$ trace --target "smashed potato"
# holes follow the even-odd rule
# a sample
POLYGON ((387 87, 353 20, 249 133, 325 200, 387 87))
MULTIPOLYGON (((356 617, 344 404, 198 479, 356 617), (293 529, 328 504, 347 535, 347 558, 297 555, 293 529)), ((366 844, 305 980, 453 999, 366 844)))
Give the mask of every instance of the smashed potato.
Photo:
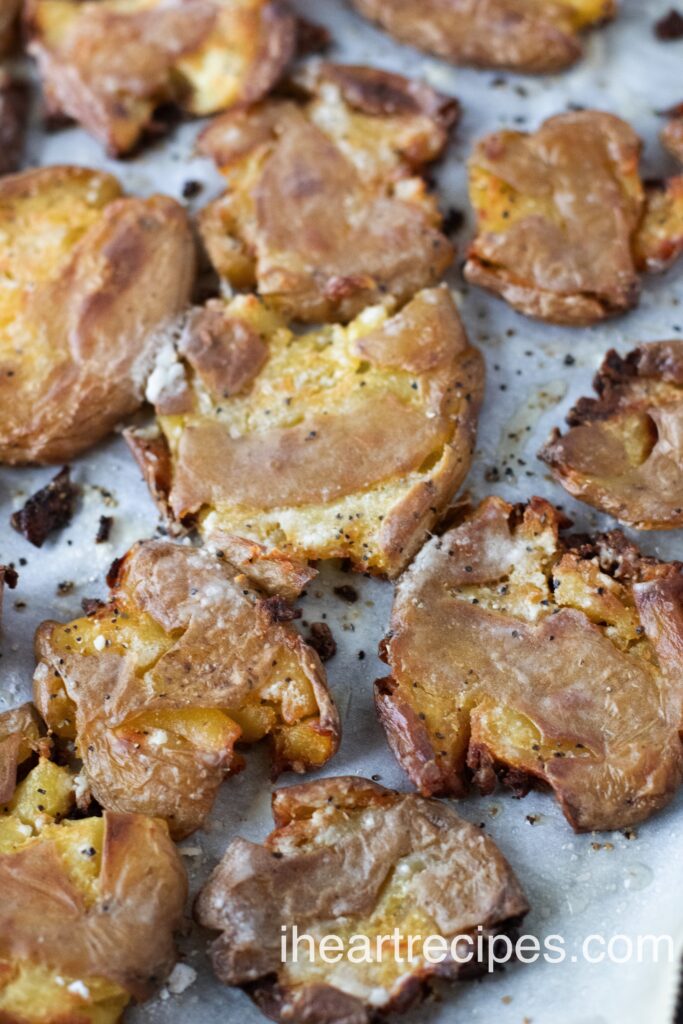
POLYGON ((324 764, 337 749, 339 720, 318 657, 287 622, 294 615, 281 597, 264 597, 225 557, 163 540, 137 543, 111 570, 111 600, 92 614, 67 624, 44 622, 36 634, 35 701, 54 735, 75 739, 84 778, 98 802, 106 809, 146 813, 166 820, 174 838, 185 836, 200 826, 209 811, 221 781, 244 764, 234 745, 269 737, 273 748, 275 774, 286 769, 301 771, 324 764))
POLYGON ((616 0, 444 0, 351 0, 359 12, 385 29, 398 40, 458 64, 531 73, 550 73, 560 71, 574 64, 582 54, 581 33, 613 17, 617 8, 616 0))
POLYGON ((123 197, 115 177, 79 167, 51 166, 0 179, 0 233, 3 239, 0 269, 0 461, 10 463, 67 461, 101 439, 142 401, 146 370, 158 343, 156 333, 187 304, 194 277, 194 246, 186 213, 178 203, 161 195, 145 199, 123 197))
POLYGON ((540 319, 568 325, 587 325, 624 312, 637 304, 640 292, 640 271, 660 271, 672 263, 683 249, 683 178, 673 178, 662 188, 644 188, 639 172, 640 140, 626 123, 612 115, 596 111, 583 111, 550 118, 533 134, 507 130, 494 133, 478 143, 469 164, 471 202, 477 215, 478 233, 470 245, 464 272, 468 281, 499 294, 518 311, 540 319))
POLYGON ((60 0, 27 0, 28 51, 36 57, 49 110, 53 115, 73 118, 104 144, 112 156, 126 154, 136 146, 146 129, 159 129, 153 118, 158 107, 171 102, 189 114, 203 116, 257 100, 272 87, 293 55, 296 40, 295 17, 277 0, 60 0))
POLYGON ((424 996, 430 978, 475 974, 479 965, 476 950, 456 943, 460 963, 448 958, 438 965, 425 959, 421 946, 426 936, 441 936, 447 949, 455 936, 475 935, 480 928, 485 940, 512 930, 529 908, 513 872, 491 839, 444 805, 410 794, 401 794, 356 777, 326 779, 274 792, 273 813, 276 827, 261 846, 239 838, 232 842, 198 898, 195 912, 202 926, 222 932, 209 948, 215 973, 225 984, 245 986, 252 999, 274 1020, 366 1024, 394 1010, 404 1010, 424 996), (341 954, 337 963, 324 963, 304 940, 293 957, 293 927, 318 942, 326 935, 337 935, 346 950, 364 935, 374 956, 378 938, 399 934, 396 944, 382 945, 374 963, 341 954), (280 953, 284 927, 287 945, 286 958, 280 953))
POLYGON ((315 63, 296 78, 296 98, 273 98, 252 108, 227 114, 213 121, 199 137, 198 152, 213 158, 228 181, 228 192, 201 211, 199 231, 218 274, 238 289, 254 288, 284 316, 306 321, 347 320, 388 294, 403 302, 419 289, 437 283, 453 258, 452 246, 440 230, 441 216, 419 172, 442 153, 459 110, 457 102, 441 95, 424 84, 372 68, 315 63))
POLYGON ((395 755, 423 794, 464 795, 469 771, 482 792, 491 792, 498 777, 522 796, 535 781, 550 787, 576 831, 623 828, 643 820, 670 801, 683 775, 683 751, 679 734, 682 702, 683 566, 644 557, 618 531, 589 538, 560 538, 562 514, 538 497, 522 508, 491 497, 459 525, 427 544, 399 583, 384 653, 392 675, 377 682, 376 705, 395 755))
MULTIPOLYGON (((60 1024, 66 1020, 86 1024, 115 1024, 130 999, 142 1000, 150 996, 170 971, 175 961, 173 932, 180 927, 187 888, 184 870, 163 823, 136 815, 106 813, 103 817, 67 818, 74 806, 74 777, 69 770, 42 757, 9 797, 3 797, 0 806, 0 1020, 21 1024, 60 1024)), ((6 776, 5 747, 0 742, 0 777, 6 776)), ((0 737, 7 727, 6 714, 0 717, 0 737)))
POLYGON ((193 520, 206 537, 222 531, 246 536, 300 558, 348 557, 362 570, 393 576, 407 563, 466 475, 473 447, 484 372, 482 357, 468 342, 447 288, 422 291, 393 318, 384 306, 370 307, 346 328, 337 325, 296 335, 254 296, 239 297, 226 304, 218 300, 192 312, 174 352, 163 352, 148 387, 148 397, 155 402, 161 434, 155 439, 132 432, 127 436, 156 496, 174 520, 193 520))
POLYGON ((623 358, 613 350, 609 352, 594 381, 598 399, 581 398, 566 419, 570 428, 564 436, 556 429, 539 454, 550 467, 555 478, 574 496, 638 529, 673 529, 683 525, 683 341, 644 344, 623 358))

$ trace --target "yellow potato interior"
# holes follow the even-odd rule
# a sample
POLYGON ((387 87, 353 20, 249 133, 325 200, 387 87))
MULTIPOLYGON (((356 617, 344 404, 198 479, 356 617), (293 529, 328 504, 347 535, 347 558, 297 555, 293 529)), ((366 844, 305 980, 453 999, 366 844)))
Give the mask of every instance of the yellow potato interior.
MULTIPOLYGON (((411 886, 414 875, 425 866, 419 853, 398 860, 386 881, 373 912, 366 917, 355 917, 339 921, 323 922, 304 929, 318 941, 327 934, 339 935, 347 948, 355 935, 367 936, 374 962, 354 963, 344 957, 338 964, 327 964, 319 958, 311 960, 309 948, 304 942, 297 947, 297 962, 290 955, 283 971, 283 983, 293 987, 314 982, 330 984, 354 995, 388 998, 392 988, 405 975, 415 971, 415 963, 401 962, 395 955, 393 943, 383 943, 376 958, 377 937, 392 936, 396 928, 402 937, 398 945, 398 955, 406 961, 410 955, 419 960, 424 937, 440 934, 439 926, 416 902, 411 886)), ((331 826, 323 811, 316 811, 312 817, 326 837, 319 845, 334 846, 335 833, 340 826, 331 826)), ((349 827, 356 812, 348 815, 349 827)), ((362 813, 373 815, 372 807, 362 813)))
MULTIPOLYGON (((252 744, 272 734, 278 752, 290 761, 321 764, 330 756, 333 744, 332 738, 317 732, 319 709, 311 681, 303 674, 297 659, 283 649, 272 665, 269 676, 240 707, 200 707, 154 708, 133 714, 116 730, 121 737, 139 743, 141 748, 192 748, 209 753, 230 752, 238 740, 252 744)), ((182 635, 182 631, 167 632, 149 615, 126 605, 122 598, 94 614, 55 628, 51 638, 57 650, 89 657, 128 652, 134 659, 141 680, 182 635)), ((58 672, 52 672, 40 685, 49 727, 59 736, 74 739, 76 708, 66 691, 64 681, 58 672)))
MULTIPOLYGON (((0 810, 0 854, 9 855, 29 845, 50 843, 56 851, 69 879, 82 895, 86 906, 93 904, 99 895, 99 883, 104 835, 104 819, 95 817, 73 820, 59 820, 74 807, 73 777, 68 769, 42 759, 18 786, 12 800, 0 810)), ((75 1020, 97 1024, 115 1024, 130 998, 124 990, 102 978, 79 978, 65 977, 45 964, 36 964, 25 960, 9 961, 0 959, 0 1019, 16 1020, 26 1024, 51 1024, 56 1020, 75 1020)))
POLYGON ((649 193, 644 216, 634 241, 636 263, 641 269, 648 267, 656 269, 660 266, 666 266, 683 248, 683 177, 676 177, 669 180, 663 190, 653 190, 649 193))
POLYGON ((72 978, 61 975, 44 966, 31 963, 27 961, 9 962, 0 960, 0 1017, 9 1020, 21 1021, 21 1024, 51 1024, 55 1021, 72 1021, 84 1024, 116 1024, 129 1000, 128 994, 118 986, 102 978, 72 978))
MULTIPOLYGON (((334 325, 296 335, 285 327, 282 321, 253 296, 233 299, 228 310, 249 324, 268 341, 270 357, 247 394, 215 403, 188 367, 187 372, 194 391, 196 411, 185 415, 161 416, 159 421, 172 453, 176 455, 183 430, 207 418, 221 422, 233 437, 266 430, 295 426, 304 416, 339 408, 359 396, 381 403, 390 394, 396 395, 406 407, 423 405, 422 383, 406 372, 373 367, 353 350, 355 341, 379 327, 390 316, 387 307, 370 307, 346 327, 334 325)), ((246 536, 305 558, 331 558, 346 554, 380 571, 386 566, 375 546, 384 518, 411 486, 424 479, 424 465, 413 472, 327 503, 265 510, 225 503, 204 507, 198 517, 201 531, 208 534, 218 530, 246 536)), ((435 451, 433 459, 437 464, 442 454, 435 451)))
POLYGON ((120 195, 120 189, 113 178, 84 170, 74 172, 35 190, 34 194, 22 196, 6 195, 0 203, 0 362, 11 366, 18 385, 33 383, 36 388, 53 367, 58 356, 44 328, 37 322, 28 326, 35 290, 60 276, 71 257, 75 246, 91 226, 99 220, 105 207, 120 195))

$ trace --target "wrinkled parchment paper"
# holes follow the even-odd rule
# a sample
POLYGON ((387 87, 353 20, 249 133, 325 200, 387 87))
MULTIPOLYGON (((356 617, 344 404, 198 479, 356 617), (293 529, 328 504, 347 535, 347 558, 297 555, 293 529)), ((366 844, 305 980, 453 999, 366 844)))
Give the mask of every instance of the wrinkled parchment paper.
MULTIPOLYGON (((533 906, 523 930, 537 935, 562 934, 569 954, 563 964, 514 965, 494 976, 440 990, 436 997, 406 1016, 404 1024, 449 1024, 457 1020, 494 1024, 670 1024, 678 976, 677 963, 588 964, 577 955, 586 935, 672 935, 679 953, 683 939, 683 791, 670 807, 626 837, 622 833, 574 836, 550 795, 535 793, 520 801, 501 791, 488 798, 469 798, 457 810, 473 822, 483 822, 517 871, 533 906)), ((458 69, 399 45, 346 8, 341 0, 296 1, 301 13, 329 27, 335 37, 331 58, 373 65, 422 77, 463 103, 463 118, 450 152, 437 173, 443 209, 456 208, 468 214, 458 239, 461 256, 471 230, 463 163, 475 137, 504 125, 533 129, 544 119, 575 105, 601 107, 629 120, 646 142, 645 176, 662 176, 675 168, 658 143, 659 111, 683 100, 683 43, 657 43, 651 24, 669 8, 668 0, 622 0, 621 20, 587 39, 587 58, 568 74, 537 79, 458 69)), ((467 485, 476 498, 495 492, 516 501, 538 493, 562 505, 581 528, 614 525, 571 499, 548 479, 534 453, 578 396, 589 393, 590 381, 608 346, 626 351, 639 341, 683 337, 683 263, 664 276, 646 279, 640 309, 606 326, 576 330, 539 325, 516 314, 492 296, 465 287, 457 269, 450 276, 470 337, 486 354, 488 381, 475 462, 467 485)), ((0 711, 29 697, 34 627, 47 616, 64 620, 79 614, 82 596, 103 596, 105 569, 135 541, 155 533, 156 511, 120 438, 112 438, 73 464, 74 476, 83 487, 83 499, 72 524, 39 552, 8 527, 9 513, 54 474, 52 470, 0 470, 0 562, 14 562, 21 573, 18 590, 6 593, 0 665, 0 711), (115 517, 109 542, 94 543, 100 514, 115 517)), ((409 787, 390 754, 372 708, 372 680, 386 671, 375 654, 387 624, 391 601, 390 584, 348 577, 328 566, 309 589, 303 620, 327 619, 338 643, 338 653, 327 667, 344 726, 343 746, 325 773, 373 775, 387 786, 409 787), (343 603, 331 590, 341 582, 352 582, 361 596, 355 604, 343 603)), ((71 162, 112 170, 134 194, 162 191, 179 198, 184 182, 195 179, 205 186, 189 206, 196 209, 221 190, 221 181, 208 162, 191 157, 197 125, 186 125, 136 158, 119 163, 105 158, 99 145, 75 127, 47 135, 37 125, 30 144, 31 163, 71 162)), ((224 785, 207 828, 181 844, 195 893, 235 834, 258 842, 270 829, 268 767, 263 751, 250 751, 247 770, 224 785)), ((127 1014, 137 1024, 257 1024, 264 1019, 245 995, 214 982, 205 954, 207 935, 190 925, 181 942, 182 959, 197 971, 196 980, 180 995, 164 990, 156 1000, 127 1014)), ((664 558, 683 558, 681 531, 637 536, 643 549, 664 558)))

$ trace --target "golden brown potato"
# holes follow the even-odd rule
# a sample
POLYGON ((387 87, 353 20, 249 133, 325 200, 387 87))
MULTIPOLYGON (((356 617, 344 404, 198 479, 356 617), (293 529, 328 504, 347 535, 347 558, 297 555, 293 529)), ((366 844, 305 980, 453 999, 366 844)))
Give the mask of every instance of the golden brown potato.
MULTIPOLYGON (((261 846, 239 838, 233 841, 197 899, 196 914, 201 925, 222 932, 210 948, 215 974, 226 984, 244 986, 262 1010, 276 1021, 305 1021, 309 1024, 367 1024, 394 1010, 404 1010, 424 996, 432 977, 472 976, 481 967, 475 950, 461 937, 475 935, 479 927, 485 940, 512 930, 529 908, 513 872, 491 839, 444 805, 410 794, 400 794, 355 776, 322 780, 277 791, 272 800, 276 828, 261 846), (300 944, 296 961, 292 954, 292 927, 319 941, 325 935, 337 935, 345 950, 356 948, 356 960, 343 954, 337 963, 312 962, 305 941, 300 944), (426 936, 441 936, 447 949, 453 944, 460 959, 433 964, 422 953, 426 936), (379 937, 393 936, 395 928, 400 934, 395 944, 381 946, 376 962, 357 962, 360 935, 374 957, 379 937), (286 928, 287 956, 281 957, 282 928, 286 928)), ((426 952, 434 958, 433 939, 426 952)))
POLYGON ((672 263, 683 249, 683 178, 670 179, 665 188, 644 188, 639 173, 640 140, 626 123, 612 115, 596 111, 583 111, 550 118, 533 134, 504 130, 479 141, 469 164, 471 201, 477 215, 478 233, 469 247, 465 279, 499 294, 522 313, 547 321, 571 325, 587 325, 628 310, 639 302, 641 270, 658 271, 672 263))
POLYGON ((37 60, 50 113, 75 119, 104 144, 113 156, 128 153, 140 140, 146 129, 155 128, 154 113, 160 105, 172 103, 191 115, 202 116, 260 99, 276 82, 293 54, 296 38, 294 17, 279 0, 50 0, 27 0, 26 19, 30 51, 37 60))
POLYGON ((287 317, 306 321, 347 320, 388 294, 403 302, 422 287, 436 284, 453 258, 453 248, 440 230, 441 217, 419 171, 442 154, 459 109, 456 101, 440 95, 424 84, 372 68, 318 63, 310 65, 296 80, 297 98, 279 98, 217 118, 199 137, 199 152, 213 158, 228 181, 228 192, 202 211, 199 230, 217 272, 236 288, 256 288, 269 304, 287 317))
POLYGON ((682 103, 665 112, 670 118, 662 131, 661 136, 662 143, 679 162, 683 163, 683 103, 682 103))
POLYGON ((617 531, 592 538, 559 538, 564 517, 543 499, 535 498, 526 506, 513 506, 491 497, 459 525, 427 544, 399 583, 384 654, 393 674, 377 682, 376 705, 395 755, 423 794, 464 795, 469 769, 482 793, 491 792, 498 777, 522 796, 535 781, 550 787, 575 830, 616 829, 642 821, 672 799, 683 773, 683 752, 680 736, 683 684, 683 565, 645 558, 617 531))
POLYGON ((20 166, 23 154, 28 115, 29 97, 27 84, 0 69, 0 176, 16 171, 20 166))
MULTIPOLYGON (((187 890, 185 872, 163 822, 136 815, 105 812, 104 817, 67 818, 74 808, 74 777, 70 771, 43 757, 0 803, 0 1019, 12 1024, 115 1024, 130 999, 142 1000, 150 996, 170 971, 175 961, 173 932, 180 927, 187 890)), ((0 740, 0 777, 6 777, 5 756, 15 757, 0 740)), ((0 717, 0 738, 8 726, 6 714, 0 717)))
POLYGON ((27 703, 0 715, 0 805, 7 803, 13 796, 17 783, 17 771, 34 753, 38 753, 43 757, 48 757, 50 750, 50 741, 42 735, 38 716, 31 704, 27 703))
POLYGON ((193 521, 207 538, 221 531, 248 537, 302 559, 348 557, 358 569, 393 576, 410 559, 466 475, 470 463, 485 372, 480 353, 469 344, 447 288, 422 291, 393 318, 385 306, 370 307, 346 328, 337 325, 296 335, 254 296, 239 297, 226 304, 218 300, 194 311, 186 323, 175 352, 162 352, 146 393, 156 404, 160 435, 128 433, 128 439, 157 499, 174 521, 193 521))
POLYGON ((0 0, 0 55, 5 55, 12 47, 16 40, 17 34, 16 30, 18 17, 21 6, 21 0, 0 0))
POLYGON ((351 0, 359 12, 377 23, 400 41, 459 64, 532 73, 549 73, 562 70, 573 64, 582 54, 580 33, 613 17, 617 9, 616 0, 426 0, 351 0))
POLYGON ((566 419, 570 428, 564 436, 555 430, 539 455, 549 465, 554 476, 572 495, 638 529, 671 529, 683 526, 683 340, 642 345, 623 358, 614 351, 610 351, 594 381, 598 399, 581 398, 566 419))
MULTIPOLYGON (((44 622, 36 634, 35 701, 53 734, 75 739, 84 778, 98 802, 109 810, 146 813, 166 820, 174 837, 183 837, 202 825, 222 780, 244 764, 234 748, 237 742, 252 743, 268 735, 272 745, 274 774, 287 769, 302 771, 324 764, 336 750, 339 734, 338 718, 319 659, 287 621, 295 616, 282 597, 264 597, 234 565, 213 553, 161 540, 138 543, 111 571, 111 600, 91 615, 67 624, 44 622)), ((272 572, 280 567, 275 557, 272 572)))
POLYGON ((186 213, 178 203, 162 195, 144 199, 123 197, 115 177, 78 167, 52 166, 0 179, 0 232, 3 238, 0 270, 0 461, 11 463, 66 461, 98 441, 142 402, 146 371, 159 343, 158 332, 186 306, 194 279, 194 246, 186 213))

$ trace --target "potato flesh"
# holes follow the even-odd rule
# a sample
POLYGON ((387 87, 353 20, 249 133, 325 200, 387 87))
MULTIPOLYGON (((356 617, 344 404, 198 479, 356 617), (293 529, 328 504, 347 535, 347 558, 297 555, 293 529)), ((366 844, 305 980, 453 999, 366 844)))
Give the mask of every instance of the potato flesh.
MULTIPOLYGON (((93 905, 99 894, 99 877, 104 836, 104 822, 102 818, 58 820, 70 811, 74 803, 73 780, 70 771, 42 758, 39 763, 18 786, 11 801, 0 810, 0 854, 9 855, 29 844, 49 842, 53 844, 69 879, 82 895, 86 906, 93 905)), ((9 962, 0 959, 0 1014, 32 1024, 46 1024, 70 1013, 91 1024, 111 1024, 118 1020, 130 997, 124 990, 102 978, 67 978, 43 965, 21 960, 9 962)))
MULTIPOLYGON (((246 396, 232 396, 230 400, 215 404, 198 379, 188 372, 197 411, 185 415, 161 416, 158 421, 175 455, 184 429, 207 418, 221 421, 232 436, 296 425, 306 415, 332 408, 339 409, 361 388, 366 400, 380 402, 389 394, 395 395, 407 406, 420 407, 425 400, 421 384, 409 372, 383 370, 370 365, 354 352, 354 342, 382 325, 390 315, 387 307, 369 307, 348 326, 332 325, 297 337, 284 326, 284 322, 253 297, 239 297, 227 309, 268 339, 270 357, 246 396)), ((333 558, 344 554, 381 572, 387 567, 376 544, 383 519, 407 491, 423 479, 424 466, 416 471, 327 503, 268 510, 225 504, 204 507, 198 518, 201 531, 206 534, 221 531, 239 534, 304 558, 333 558)), ((438 462, 441 452, 435 452, 433 461, 438 462)))
MULTIPOLYGON (((157 88, 146 95, 136 95, 134 89, 109 94, 110 102, 118 96, 120 103, 119 116, 112 115, 114 133, 124 152, 133 145, 158 104, 175 98, 192 115, 205 116, 231 106, 243 97, 256 57, 263 44, 258 25, 263 0, 226 0, 217 6, 215 24, 196 49, 188 52, 186 47, 176 56, 169 50, 166 82, 157 83, 157 88)), ((68 54, 70 38, 81 26, 91 12, 100 17, 104 11, 123 18, 130 17, 131 32, 135 32, 135 16, 162 6, 160 0, 99 0, 95 3, 66 2, 62 0, 39 0, 36 19, 44 45, 60 54, 66 44, 68 54)))
POLYGON ((55 352, 49 338, 37 325, 27 326, 32 293, 35 289, 59 278, 71 258, 74 247, 90 228, 99 221, 106 206, 120 196, 120 189, 113 178, 84 171, 37 189, 34 195, 7 198, 0 206, 0 363, 7 357, 19 378, 16 383, 37 388, 54 366, 55 352), (30 352, 24 352, 30 339, 30 352))
MULTIPOLYGON (((180 749, 189 747, 212 756, 232 751, 236 742, 254 743, 272 734, 278 752, 293 760, 316 766, 324 763, 332 753, 332 738, 316 731, 319 709, 310 680, 302 674, 297 662, 282 652, 265 683, 239 707, 197 707, 157 708, 133 713, 116 731, 123 739, 139 743, 142 749, 162 746, 180 749)), ((85 617, 55 628, 52 639, 57 649, 96 657, 104 652, 129 653, 135 661, 137 674, 142 678, 179 639, 180 631, 168 633, 150 616, 120 601, 90 617, 85 617)), ((47 702, 50 729, 60 736, 76 739, 74 702, 67 695, 62 678, 55 672, 48 681, 49 693, 47 702)))
POLYGON ((656 270, 664 267, 676 257, 683 247, 683 177, 675 177, 667 181, 664 190, 657 189, 650 192, 644 216, 635 240, 635 253, 637 265, 642 268, 656 270))
MULTIPOLYGON (((454 587, 449 593, 457 599, 532 623, 550 615, 559 608, 572 608, 582 612, 621 650, 650 662, 654 656, 650 644, 642 638, 638 615, 627 589, 592 562, 556 558, 554 535, 549 530, 533 536, 533 542, 518 545, 510 573, 495 585, 454 587)), ((497 754, 500 760, 530 772, 538 772, 538 763, 555 756, 592 757, 596 753, 560 735, 544 735, 528 717, 509 707, 497 704, 479 692, 479 679, 473 671, 467 685, 471 693, 459 694, 455 707, 451 695, 435 692, 423 681, 413 683, 412 703, 434 737, 442 738, 442 749, 436 749, 436 761, 463 766, 470 742, 481 743, 497 754)))
MULTIPOLYGON (((631 174, 622 168, 619 172, 619 181, 626 195, 644 202, 644 210, 641 222, 633 237, 633 252, 636 265, 640 270, 655 269, 670 262, 683 247, 683 178, 672 178, 663 190, 655 190, 645 195, 637 168, 631 174)), ((562 213, 551 196, 525 195, 486 169, 473 163, 470 167, 469 178, 470 199, 477 216, 479 231, 502 235, 515 224, 529 217, 538 217, 548 222, 562 224, 562 213)))
MULTIPOLYGON (((412 954, 419 959, 422 940, 429 936, 439 934, 438 924, 416 902, 411 887, 412 876, 425 866, 419 854, 412 854, 397 860, 384 885, 376 905, 370 916, 317 923, 304 929, 318 941, 327 934, 339 936, 346 946, 354 935, 367 936, 373 957, 378 936, 392 936, 395 928, 403 937, 398 947, 400 955, 407 960, 408 951, 407 936, 414 936, 412 954)), ((307 944, 300 943, 296 963, 291 958, 284 966, 280 982, 293 987, 316 982, 327 984, 369 1000, 385 1001, 390 998, 391 991, 403 977, 415 973, 416 962, 401 962, 394 955, 394 942, 383 945, 383 956, 377 962, 354 964, 342 959, 340 963, 333 965, 311 960, 307 944)), ((381 814, 380 810, 345 811, 344 826, 329 821, 340 813, 333 808, 315 811, 306 830, 308 840, 305 845, 318 846, 333 846, 345 830, 354 831, 355 819, 361 815, 381 814)), ((286 829, 282 842, 287 843, 286 829)), ((274 849, 282 848, 277 841, 274 849)))
MULTIPOLYGON (((516 223, 528 217, 536 216, 562 225, 563 217, 561 211, 553 200, 553 196, 528 195, 516 189, 484 167, 478 166, 474 160, 469 168, 469 188, 470 200, 476 213, 480 232, 503 233, 516 223)), ((627 196, 641 200, 644 194, 637 166, 632 171, 623 167, 612 169, 617 173, 621 187, 627 196)), ((512 139, 519 134, 511 131, 508 136, 512 139)), ((505 140, 506 132, 498 135, 505 140)))
POLYGON ((598 22, 604 18, 606 13, 606 7, 605 0, 558 0, 559 4, 567 10, 572 20, 573 27, 577 30, 582 29, 598 22))
POLYGON ((0 959, 0 1015, 6 1014, 8 1019, 20 1020, 24 1024, 50 1024, 57 1020, 71 1020, 91 1024, 116 1024, 129 1000, 129 996, 124 990, 102 978, 74 978, 57 974, 48 968, 25 961, 9 963, 0 959))

